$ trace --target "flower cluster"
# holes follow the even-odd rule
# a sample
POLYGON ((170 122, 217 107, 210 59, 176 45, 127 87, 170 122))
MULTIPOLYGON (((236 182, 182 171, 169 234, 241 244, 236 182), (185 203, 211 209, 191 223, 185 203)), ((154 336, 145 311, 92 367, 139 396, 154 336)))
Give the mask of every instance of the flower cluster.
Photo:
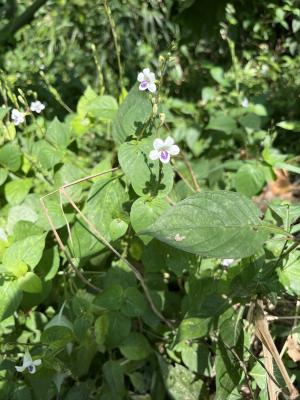
MULTIPOLYGON (((24 123, 26 114, 25 112, 22 112, 16 109, 13 109, 11 113, 11 119, 15 126, 17 126, 23 123, 24 123)), ((30 103, 30 110, 39 114, 45 109, 45 105, 39 101, 35 101, 30 103)))

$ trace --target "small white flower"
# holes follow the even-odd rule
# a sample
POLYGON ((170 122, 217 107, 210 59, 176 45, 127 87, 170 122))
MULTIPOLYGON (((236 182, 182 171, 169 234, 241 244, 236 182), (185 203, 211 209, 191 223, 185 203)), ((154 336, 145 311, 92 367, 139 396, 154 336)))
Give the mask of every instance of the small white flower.
POLYGON ((145 68, 142 72, 139 73, 137 79, 140 83, 139 88, 140 91, 148 90, 153 93, 156 92, 155 75, 154 73, 150 72, 150 70, 149 68, 145 68))
POLYGON ((221 263, 221 265, 225 267, 228 267, 236 260, 232 259, 223 259, 221 263))
POLYGON ((159 138, 157 138, 153 141, 153 145, 154 149, 150 152, 149 157, 151 160, 155 160, 160 159, 161 162, 166 164, 170 161, 170 157, 178 155, 180 151, 180 149, 176 144, 175 146, 173 138, 169 137, 167 137, 165 141, 159 138))
POLYGON ((33 361, 28 349, 26 349, 23 358, 23 365, 21 366, 15 366, 15 367, 18 372, 23 372, 27 367, 27 369, 30 374, 34 374, 36 371, 36 366, 42 365, 40 364, 42 363, 41 359, 38 359, 33 361))
POLYGON ((242 107, 247 108, 249 106, 249 102, 247 98, 245 98, 243 99, 241 105, 242 103, 242 107))
POLYGON ((25 114, 21 112, 16 109, 13 109, 11 113, 11 120, 13 121, 14 125, 18 126, 19 125, 25 121, 25 114))
POLYGON ((33 101, 35 102, 31 102, 30 106, 30 110, 33 112, 35 112, 39 114, 40 113, 45 109, 45 105, 39 101, 33 101))

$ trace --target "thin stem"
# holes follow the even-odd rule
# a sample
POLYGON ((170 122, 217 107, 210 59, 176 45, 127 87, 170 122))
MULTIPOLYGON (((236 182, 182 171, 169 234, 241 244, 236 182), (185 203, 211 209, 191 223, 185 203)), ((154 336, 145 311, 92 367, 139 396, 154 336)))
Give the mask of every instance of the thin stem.
POLYGON ((182 153, 183 161, 187 168, 190 174, 193 184, 195 188, 196 192, 200 192, 200 187, 197 181, 197 179, 191 165, 189 161, 184 153, 182 153))
POLYGON ((70 265, 75 273, 79 278, 81 281, 94 290, 100 293, 102 289, 100 289, 88 281, 80 271, 74 264, 71 257, 68 252, 67 248, 64 245, 57 231, 49 214, 49 212, 46 206, 45 206, 43 198, 39 198, 43 209, 50 225, 57 242, 61 250, 62 250, 66 257, 70 265))
POLYGON ((131 269, 137 279, 140 283, 144 291, 146 297, 149 303, 152 310, 169 328, 173 328, 173 326, 159 311, 156 307, 153 301, 148 288, 145 283, 143 278, 140 272, 124 257, 115 249, 97 229, 94 225, 82 212, 77 206, 72 199, 67 193, 63 187, 60 190, 63 195, 64 195, 71 205, 77 212, 86 223, 98 239, 102 242, 120 259, 131 269))
POLYGON ((123 85, 123 70, 121 62, 121 58, 120 55, 121 51, 120 47, 118 43, 118 39, 116 30, 116 26, 114 20, 112 16, 112 13, 107 0, 103 0, 104 9, 110 26, 113 38, 114 45, 116 53, 118 67, 120 88, 122 91, 123 85))

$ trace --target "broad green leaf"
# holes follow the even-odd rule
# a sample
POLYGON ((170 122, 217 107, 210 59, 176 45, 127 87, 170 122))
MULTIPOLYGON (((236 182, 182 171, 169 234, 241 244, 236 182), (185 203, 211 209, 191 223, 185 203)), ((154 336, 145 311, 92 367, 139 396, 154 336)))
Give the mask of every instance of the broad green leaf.
POLYGON ((16 224, 20 221, 26 221, 34 223, 37 222, 38 218, 38 214, 30 207, 26 205, 22 204, 22 205, 15 206, 11 208, 10 209, 8 214, 7 225, 7 229, 9 233, 12 233, 16 224))
POLYGON ((20 260, 17 260, 13 263, 11 263, 7 264, 3 263, 3 267, 7 272, 11 273, 17 277, 17 278, 21 277, 26 274, 26 273, 28 269, 27 264, 20 260))
POLYGON ((285 287, 285 290, 291 294, 298 296, 300 295, 300 259, 298 255, 292 252, 283 262, 283 266, 281 268, 277 268, 277 272, 279 279, 280 283, 285 287))
POLYGON ((144 196, 148 194, 159 197, 166 196, 171 191, 173 184, 173 174, 171 164, 166 164, 162 165, 158 160, 154 161, 149 159, 149 154, 153 147, 153 137, 141 140, 134 140, 130 142, 126 142, 121 145, 118 154, 118 158, 122 169, 129 180, 135 192, 140 196, 144 196))
POLYGON ((98 307, 103 309, 104 310, 119 310, 121 307, 123 300, 123 288, 119 285, 112 285, 112 286, 105 288, 102 293, 101 293, 96 296, 94 300, 94 304, 98 307))
POLYGON ((136 332, 133 332, 129 334, 129 335, 122 343, 120 347, 121 352, 124 356, 125 357, 130 360, 141 360, 148 357, 150 354, 152 350, 150 345, 148 341, 145 336, 141 334, 136 332))
POLYGON ((123 236, 126 232, 128 228, 128 224, 126 222, 119 218, 117 218, 112 220, 109 226, 109 231, 112 242, 118 239, 123 236))
POLYGON ((0 322, 12 315, 17 309, 22 300, 22 292, 19 288, 17 281, 5 281, 1 280, 0 285, 0 294, 1 298, 0 307, 0 322))
POLYGON ((198 374, 204 375, 205 369, 208 373, 209 359, 209 352, 208 347, 197 343, 192 343, 194 344, 184 342, 182 347, 181 354, 182 360, 186 367, 191 371, 198 374))
POLYGON ((166 363, 163 358, 159 357, 159 363, 166 389, 168 392, 172 400, 199 400, 203 383, 202 381, 198 379, 196 381, 196 376, 190 371, 186 368, 176 363, 175 366, 166 363))
POLYGON ((220 113, 215 116, 210 118, 209 124, 205 128, 208 129, 220 131, 227 133, 225 134, 230 134, 234 131, 236 130, 237 126, 236 121, 231 117, 222 113, 220 113))
POLYGON ((25 239, 30 236, 43 234, 43 229, 38 226, 35 224, 29 221, 20 220, 14 225, 13 234, 13 242, 25 239))
POLYGON ((52 145, 44 140, 40 140, 36 142, 35 142, 33 147, 32 150, 32 156, 36 159, 38 164, 40 164, 43 169, 51 169, 61 161, 63 155, 61 151, 57 149, 52 145))
POLYGON ((40 293, 42 290, 42 283, 40 278, 34 273, 30 271, 25 274, 25 275, 18 279, 19 286, 21 290, 25 292, 32 293, 40 293))
POLYGON ((42 256, 43 251, 45 246, 45 235, 33 235, 21 240, 14 242, 5 252, 3 256, 3 263, 7 265, 14 264, 16 260, 23 261, 33 269, 34 269, 39 262, 42 256))
POLYGON ((12 171, 15 172, 20 168, 21 164, 21 153, 19 148, 16 144, 9 143, 0 148, 0 165, 7 168, 12 171))
POLYGON ((125 289, 121 308, 122 313, 130 317, 136 317, 141 316, 146 313, 148 306, 146 301, 144 297, 137 288, 133 287, 128 287, 130 288, 125 289))
POLYGON ((291 131, 300 132, 300 122, 298 121, 283 121, 276 124, 276 125, 281 128, 287 130, 291 131))
POLYGON ((0 168, 0 186, 5 182, 8 176, 8 170, 5 168, 0 168))
POLYGON ((68 125, 59 121, 57 117, 55 117, 53 121, 50 124, 47 129, 45 137, 50 143, 54 145, 54 147, 63 150, 69 145, 70 141, 70 131, 68 125))
POLYGON ((86 109, 88 113, 91 117, 106 120, 112 120, 115 116, 118 110, 118 104, 114 97, 106 95, 102 95, 104 96, 97 96, 92 102, 88 104, 86 109))
POLYGON ((138 84, 136 84, 130 91, 121 105, 115 118, 113 122, 112 130, 112 134, 114 139, 117 144, 121 144, 129 137, 135 136, 139 132, 143 129, 144 125, 149 119, 151 115, 152 111, 152 106, 147 93, 138 90, 138 84))
POLYGON ((120 345, 123 341, 128 336, 131 329, 131 320, 127 317, 118 312, 113 312, 108 313, 108 319, 109 323, 108 332, 105 344, 111 349, 120 345))
POLYGON ((245 131, 251 132, 258 131, 260 128, 261 124, 261 120, 259 116, 253 113, 247 113, 246 115, 242 116, 239 120, 240 124, 247 130, 245 131))
POLYGON ((53 279, 56 275, 59 269, 59 265, 60 261, 59 256, 58 249, 57 247, 53 247, 49 249, 46 249, 43 253, 43 255, 35 271, 42 275, 45 281, 49 281, 53 279))
MULTIPOLYGON (((130 213, 130 220, 133 228, 137 233, 142 230, 146 228, 156 221, 156 220, 163 212, 167 210, 170 206, 166 200, 162 198, 141 197, 136 200, 132 205, 130 213)), ((142 240, 146 243, 149 242, 149 237, 142 236, 142 240)))
POLYGON ((268 235, 267 231, 259 218, 259 211, 253 203, 247 198, 235 192, 219 191, 214 192, 208 191, 195 194, 178 203, 173 207, 167 211, 152 225, 141 233, 148 234, 178 249, 208 257, 231 258, 241 258, 249 256, 255 253, 261 249, 268 235))
MULTIPOLYGON (((109 241, 112 239, 110 235, 110 225, 113 220, 117 218, 123 219, 124 213, 125 205, 128 200, 128 195, 116 176, 111 178, 101 179, 95 182, 91 188, 86 202, 82 210, 86 217, 95 224, 100 233, 109 241)), ((81 221, 75 223, 71 231, 73 242, 73 251, 76 257, 85 257, 96 253, 104 249, 105 245, 97 239, 81 221)))
POLYGON ((73 325, 71 321, 64 315, 62 314, 62 310, 58 313, 60 314, 55 315, 47 324, 44 329, 49 329, 56 326, 65 327, 73 331, 73 325))
POLYGON ((244 164, 238 171, 236 175, 236 190, 241 193, 249 197, 251 197, 257 194, 261 191, 263 187, 265 182, 265 178, 263 169, 259 165, 253 164, 244 164))
POLYGON ((74 338, 72 331, 67 327, 63 326, 53 326, 45 330, 42 334, 41 341, 45 344, 49 346, 49 348, 53 351, 58 351, 64 348, 68 343, 72 342, 74 338))
MULTIPOLYGON (((56 173, 54 177, 55 187, 58 188, 66 184, 71 183, 79 179, 84 177, 84 171, 74 164, 69 162, 64 164, 56 173)), ((72 199, 75 203, 81 199, 82 187, 82 183, 80 184, 73 185, 65 189, 67 193, 72 199)), ((64 204, 69 202, 62 194, 62 201, 64 204)))
POLYGON ((109 360, 104 364, 102 368, 105 381, 106 381, 114 399, 119 400, 124 398, 125 391, 124 378, 123 370, 119 362, 113 360, 109 360))
POLYGON ((95 322, 95 338, 96 342, 100 348, 104 350, 104 348, 103 346, 105 342, 107 334, 108 334, 109 320, 107 315, 105 314, 97 318, 95 322))
POLYGON ((11 181, 6 184, 4 189, 5 195, 6 200, 12 205, 18 205, 24 200, 32 186, 32 179, 28 178, 21 179, 18 178, 11 181))
POLYGON ((178 342, 185 340, 190 340, 200 338, 207 335, 209 331, 212 322, 211 318, 198 318, 194 317, 196 318, 188 318, 183 320, 179 326, 177 335, 176 340, 178 342))

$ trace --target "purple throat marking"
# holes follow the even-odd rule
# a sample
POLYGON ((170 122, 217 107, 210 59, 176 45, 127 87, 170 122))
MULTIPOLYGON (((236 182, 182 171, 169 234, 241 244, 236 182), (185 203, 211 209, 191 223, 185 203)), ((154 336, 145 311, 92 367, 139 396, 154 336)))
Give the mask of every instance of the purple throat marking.
POLYGON ((164 150, 164 151, 161 152, 161 158, 165 160, 168 158, 168 152, 164 150))
POLYGON ((144 88, 147 87, 148 83, 146 80, 141 82, 141 86, 144 88))

